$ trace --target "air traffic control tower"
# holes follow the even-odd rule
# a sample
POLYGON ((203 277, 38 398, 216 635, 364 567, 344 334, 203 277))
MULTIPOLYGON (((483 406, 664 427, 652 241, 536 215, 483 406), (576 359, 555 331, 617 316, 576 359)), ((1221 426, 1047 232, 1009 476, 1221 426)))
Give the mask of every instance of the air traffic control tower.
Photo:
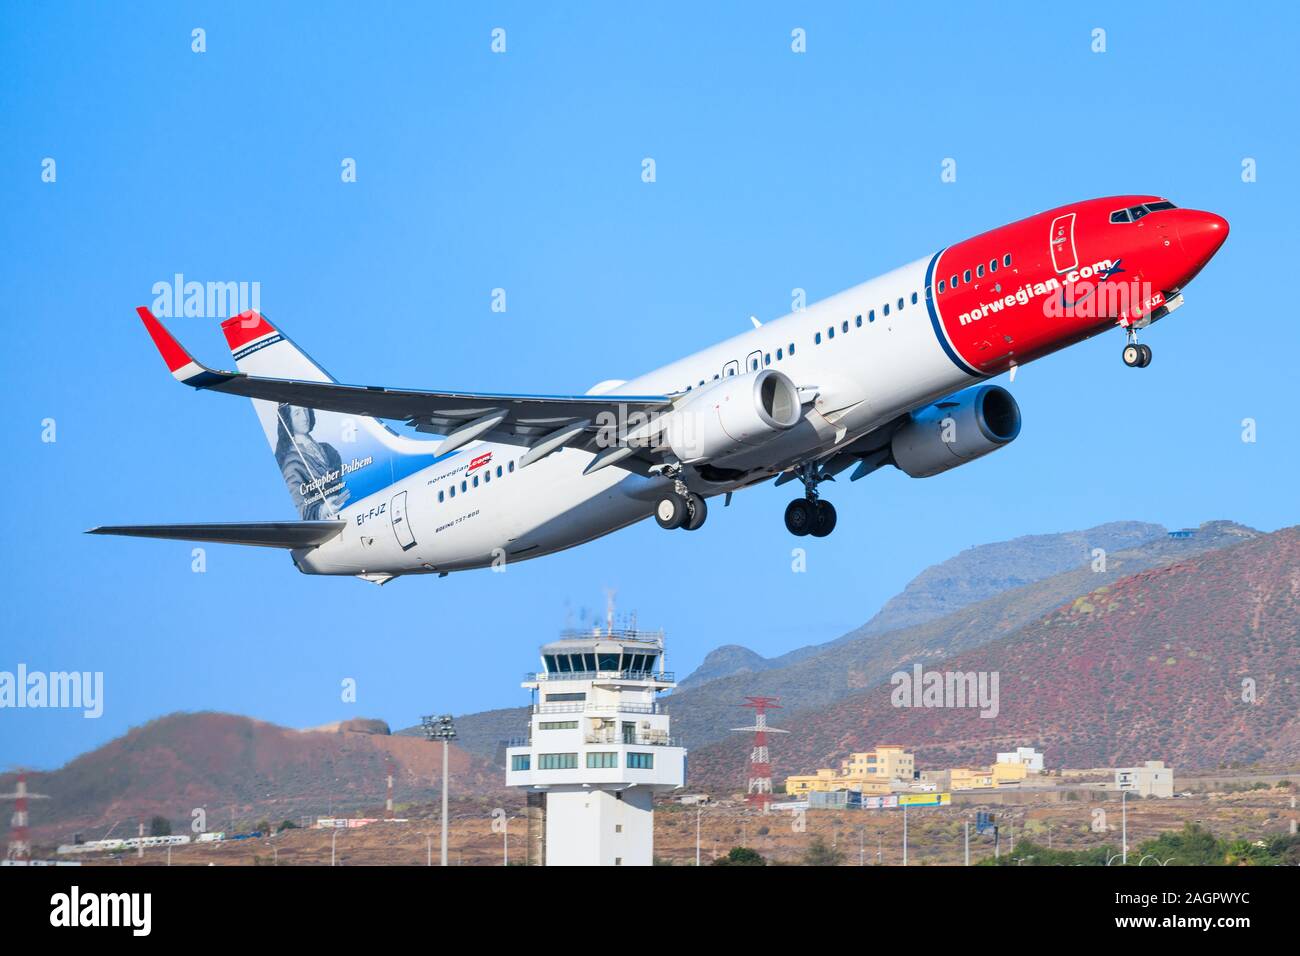
POLYGON ((540 810, 538 859, 546 865, 648 866, 653 864, 653 795, 684 786, 686 751, 669 736, 669 716, 660 708, 659 694, 676 686, 671 673, 665 671, 663 633, 616 627, 611 622, 588 632, 564 632, 561 639, 541 647, 542 671, 527 675, 522 685, 533 693, 529 738, 507 742, 507 785, 528 789, 530 811, 540 810))

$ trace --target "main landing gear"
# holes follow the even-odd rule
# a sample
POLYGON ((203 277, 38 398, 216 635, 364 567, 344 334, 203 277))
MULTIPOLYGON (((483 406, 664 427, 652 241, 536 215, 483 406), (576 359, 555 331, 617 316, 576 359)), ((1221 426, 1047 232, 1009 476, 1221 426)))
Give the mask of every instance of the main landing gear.
POLYGON ((796 467, 795 474, 805 485, 805 497, 793 501, 787 506, 784 517, 786 529, 796 536, 811 535, 815 537, 825 537, 834 530, 837 520, 837 514, 832 504, 819 498, 817 486, 821 481, 830 480, 829 476, 822 476, 814 466, 806 464, 796 467))
POLYGON ((670 530, 680 528, 690 531, 698 530, 704 523, 707 517, 707 505, 703 497, 688 490, 685 484, 680 478, 675 478, 673 491, 666 494, 657 501, 655 508, 655 517, 660 527, 670 530))
POLYGON ((1152 360, 1152 351, 1150 347, 1138 343, 1136 331, 1130 327, 1128 331, 1128 342, 1121 353, 1125 365, 1129 367, 1146 368, 1152 360))

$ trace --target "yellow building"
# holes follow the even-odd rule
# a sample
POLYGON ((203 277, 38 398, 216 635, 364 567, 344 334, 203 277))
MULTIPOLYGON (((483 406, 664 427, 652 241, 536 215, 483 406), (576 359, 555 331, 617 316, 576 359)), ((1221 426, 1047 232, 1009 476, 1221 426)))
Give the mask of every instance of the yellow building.
POLYGON ((880 745, 874 751, 850 754, 841 764, 842 773, 850 777, 863 777, 879 780, 912 780, 914 772, 914 757, 901 746, 895 745, 880 745))
POLYGON ((914 768, 914 756, 902 747, 894 745, 883 745, 870 752, 852 753, 842 762, 839 771, 824 767, 812 775, 791 775, 785 779, 786 793, 794 795, 841 790, 852 790, 871 795, 889 794, 896 788, 894 781, 912 781, 914 768))
POLYGON ((991 771, 986 769, 955 768, 949 771, 950 776, 949 789, 955 791, 990 787, 994 785, 991 771))
POLYGON ((998 786, 1022 782, 1027 779, 1029 768, 1028 763, 1018 762, 1011 763, 999 762, 990 767, 993 785, 998 786))

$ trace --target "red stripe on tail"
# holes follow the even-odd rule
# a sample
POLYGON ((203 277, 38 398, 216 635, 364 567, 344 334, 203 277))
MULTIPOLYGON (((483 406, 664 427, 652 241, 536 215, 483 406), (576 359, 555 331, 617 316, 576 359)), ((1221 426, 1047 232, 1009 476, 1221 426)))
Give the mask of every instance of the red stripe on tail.
POLYGON ((250 310, 224 321, 221 326, 231 350, 236 351, 256 339, 276 330, 259 314, 250 310))

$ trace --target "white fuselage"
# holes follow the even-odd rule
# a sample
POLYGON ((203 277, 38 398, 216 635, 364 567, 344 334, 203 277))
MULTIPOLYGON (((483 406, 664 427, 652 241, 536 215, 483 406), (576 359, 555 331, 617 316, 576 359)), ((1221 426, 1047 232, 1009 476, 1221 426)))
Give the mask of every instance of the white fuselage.
MULTIPOLYGON (((825 457, 890 420, 976 381, 945 354, 929 318, 923 295, 929 256, 607 390, 603 394, 674 394, 730 374, 741 374, 766 367, 784 372, 799 388, 817 391, 799 423, 738 459, 728 459, 728 468, 749 470, 742 482, 708 483, 692 473, 683 476, 691 487, 707 495, 739 489, 804 461, 825 457)), ((650 516, 668 479, 638 475, 614 466, 583 475, 594 454, 567 447, 523 468, 516 467, 527 446, 478 441, 450 457, 342 510, 346 530, 327 544, 293 554, 298 567, 307 573, 384 575, 455 571, 532 558, 578 545, 650 516), (490 453, 490 463, 469 468, 490 453)))

